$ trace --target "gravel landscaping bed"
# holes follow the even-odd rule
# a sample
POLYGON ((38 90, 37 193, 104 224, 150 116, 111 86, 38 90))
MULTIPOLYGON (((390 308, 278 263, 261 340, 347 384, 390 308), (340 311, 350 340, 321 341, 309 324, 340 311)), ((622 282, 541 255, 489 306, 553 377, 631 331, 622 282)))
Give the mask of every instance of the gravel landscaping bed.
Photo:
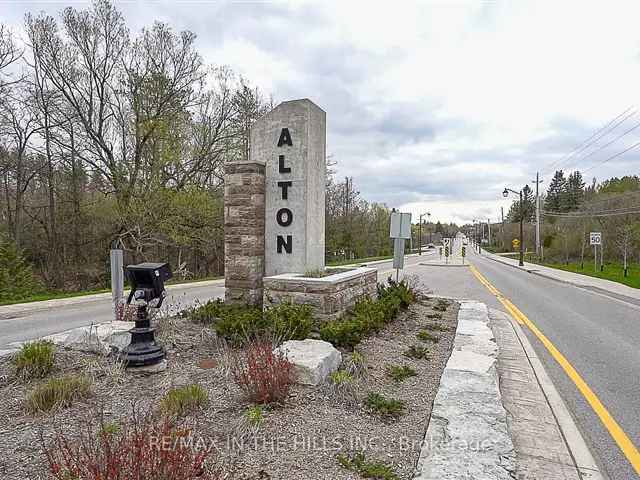
MULTIPOLYGON (((124 421, 134 408, 145 411, 158 409, 161 398, 172 388, 196 383, 203 387, 209 395, 209 402, 205 407, 183 420, 193 431, 195 445, 212 449, 207 465, 220 471, 220 478, 241 479, 354 479, 363 477, 338 463, 337 455, 364 451, 367 461, 385 462, 401 479, 411 479, 442 372, 451 352, 457 321, 458 305, 454 302, 423 298, 379 332, 364 339, 355 349, 364 357, 367 372, 355 376, 351 395, 338 396, 329 385, 293 387, 283 406, 263 407, 264 419, 258 427, 251 427, 246 420, 247 405, 229 372, 230 350, 220 342, 211 328, 182 319, 166 319, 161 321, 159 337, 168 349, 169 364, 165 372, 151 376, 133 375, 125 371, 110 358, 80 352, 60 351, 56 353, 54 377, 71 374, 87 374, 92 380, 92 396, 54 414, 31 414, 26 411, 25 399, 30 391, 45 380, 22 381, 17 378, 10 358, 0 359, 0 478, 21 480, 47 478, 41 436, 45 444, 50 443, 56 428, 64 432, 74 432, 101 413, 110 421, 124 421), (382 417, 367 410, 362 404, 370 392, 404 401, 405 411, 397 418, 382 417), (416 374, 398 382, 388 375, 389 365, 412 367, 416 374), (404 354, 413 345, 427 348, 429 359, 414 359, 404 354), (438 341, 416 338, 426 328, 438 341)), ((349 363, 350 351, 343 353, 343 363, 349 363)))

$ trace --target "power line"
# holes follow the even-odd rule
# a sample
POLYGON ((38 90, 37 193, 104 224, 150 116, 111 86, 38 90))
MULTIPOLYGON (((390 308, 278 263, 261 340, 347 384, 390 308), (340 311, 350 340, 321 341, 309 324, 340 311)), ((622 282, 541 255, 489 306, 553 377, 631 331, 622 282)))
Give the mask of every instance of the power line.
POLYGON ((634 214, 640 213, 640 206, 633 206, 619 209, 603 210, 595 212, 584 211, 564 212, 542 211, 541 213, 546 216, 560 217, 565 218, 578 218, 599 217, 623 215, 634 214))
POLYGON ((586 155, 581 157, 578 161, 584 160, 587 158, 609 146, 630 133, 639 127, 640 127, 640 122, 639 122, 609 142, 603 145, 586 155))
POLYGON ((622 212, 614 213, 592 214, 584 215, 572 215, 558 214, 543 212, 541 213, 545 216, 548 216, 562 218, 581 218, 604 217, 624 215, 640 214, 640 209, 635 211, 622 212))
MULTIPOLYGON (((603 132, 606 130, 621 117, 622 117, 634 107, 630 106, 615 117, 576 147, 568 154, 561 158, 551 163, 547 168, 545 173, 549 173, 554 166, 558 166, 575 155, 583 151, 608 132, 603 132), (598 137, 594 138, 601 133, 603 134, 598 137)), ((635 115, 636 112, 635 109, 613 127, 611 127, 611 131, 631 116, 635 115)))
POLYGON ((608 162, 613 159, 618 157, 631 150, 640 146, 640 142, 638 142, 620 152, 609 157, 605 159, 599 163, 593 165, 582 172, 583 174, 588 172, 601 165, 608 162))

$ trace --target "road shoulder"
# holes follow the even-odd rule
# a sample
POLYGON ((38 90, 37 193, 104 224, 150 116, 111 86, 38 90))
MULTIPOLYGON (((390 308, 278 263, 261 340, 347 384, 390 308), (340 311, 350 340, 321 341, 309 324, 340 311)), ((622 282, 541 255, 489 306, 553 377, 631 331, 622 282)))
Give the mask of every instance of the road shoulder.
POLYGON ((481 256, 494 261, 526 272, 532 274, 594 292, 636 305, 640 305, 640 289, 636 289, 613 281, 552 268, 541 265, 533 264, 526 262, 524 266, 519 266, 516 260, 500 256, 489 252, 483 251, 481 256))
POLYGON ((604 479, 586 443, 567 408, 551 381, 521 328, 511 317, 500 311, 491 309, 489 312, 493 329, 499 349, 498 361, 497 365, 504 405, 508 413, 508 424, 517 455, 518 473, 527 478, 542 478, 552 480, 578 480, 582 479, 599 480, 604 479))

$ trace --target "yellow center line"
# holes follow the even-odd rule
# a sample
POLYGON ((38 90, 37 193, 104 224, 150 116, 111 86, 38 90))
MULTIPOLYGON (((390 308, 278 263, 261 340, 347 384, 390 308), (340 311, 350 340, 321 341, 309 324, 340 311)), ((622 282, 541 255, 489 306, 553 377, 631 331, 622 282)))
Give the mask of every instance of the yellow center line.
POLYGON ((637 448, 604 406, 601 401, 567 359, 543 333, 512 303, 497 290, 474 266, 470 265, 471 270, 475 276, 505 307, 519 324, 526 325, 547 349, 552 356, 558 363, 573 382, 599 418, 602 423, 637 473, 640 475, 640 454, 637 448))

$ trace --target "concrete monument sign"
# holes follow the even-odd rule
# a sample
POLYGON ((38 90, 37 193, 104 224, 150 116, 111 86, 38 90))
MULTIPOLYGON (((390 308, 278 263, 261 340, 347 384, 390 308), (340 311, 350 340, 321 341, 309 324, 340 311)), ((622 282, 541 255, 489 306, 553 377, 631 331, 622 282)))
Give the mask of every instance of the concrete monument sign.
POLYGON ((326 113, 308 99, 285 101, 256 122, 250 130, 250 158, 246 161, 225 164, 225 302, 269 306, 285 302, 311 305, 315 319, 326 320, 340 319, 361 297, 376 295, 377 271, 370 268, 343 268, 324 271, 325 245, 326 133, 326 113), (310 270, 324 270, 320 278, 304 276, 310 270))
POLYGON ((303 273, 308 270, 324 268, 325 243, 326 113, 308 99, 285 101, 255 123, 251 128, 250 162, 266 164, 265 197, 265 276, 286 273, 303 273))

